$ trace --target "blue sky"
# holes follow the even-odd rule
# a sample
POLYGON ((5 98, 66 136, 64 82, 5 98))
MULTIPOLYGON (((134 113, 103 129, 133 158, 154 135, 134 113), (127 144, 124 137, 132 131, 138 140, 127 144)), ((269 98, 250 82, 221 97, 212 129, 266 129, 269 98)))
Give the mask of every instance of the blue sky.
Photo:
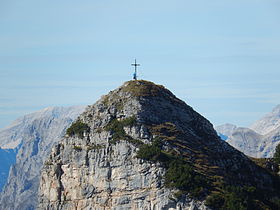
POLYGON ((132 0, 108 1, 85 0, 81 1, 65 0, 56 1, 44 0, 0 0, 0 128, 6 126, 19 116, 50 106, 64 106, 86 104, 93 104, 100 96, 117 87, 132 77, 133 69, 130 65, 136 57, 141 64, 139 70, 140 78, 153 81, 164 85, 216 125, 228 122, 243 126, 247 126, 280 103, 280 0, 237 0, 233 1, 215 0, 170 0, 138 1, 132 0))

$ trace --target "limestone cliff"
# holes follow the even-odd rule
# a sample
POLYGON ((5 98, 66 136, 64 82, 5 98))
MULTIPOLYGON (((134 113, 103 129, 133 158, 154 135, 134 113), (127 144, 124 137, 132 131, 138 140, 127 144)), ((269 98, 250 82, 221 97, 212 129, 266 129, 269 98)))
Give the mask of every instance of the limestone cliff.
MULTIPOLYGON (((206 209, 205 200, 208 196, 207 204, 213 208, 228 205, 226 197, 222 197, 224 193, 234 193, 228 188, 224 188, 225 184, 229 186, 251 187, 255 186, 257 191, 267 192, 271 195, 275 194, 274 177, 256 165, 244 155, 219 139, 210 122, 196 112, 189 106, 177 98, 168 90, 161 86, 145 81, 129 81, 119 88, 109 93, 87 109, 67 131, 67 135, 53 148, 49 158, 45 163, 41 175, 39 201, 38 209, 163 209, 206 209), (221 200, 215 204, 217 195, 221 200)), ((251 205, 273 206, 266 197, 251 205)))

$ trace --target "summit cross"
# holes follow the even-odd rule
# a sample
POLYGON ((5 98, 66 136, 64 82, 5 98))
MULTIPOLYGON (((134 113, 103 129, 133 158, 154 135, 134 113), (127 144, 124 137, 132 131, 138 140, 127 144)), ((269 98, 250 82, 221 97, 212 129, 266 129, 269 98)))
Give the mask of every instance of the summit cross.
POLYGON ((137 62, 135 58, 135 63, 134 64, 130 64, 135 67, 135 71, 133 75, 133 79, 136 80, 137 80, 137 66, 140 66, 140 64, 137 64, 137 62))

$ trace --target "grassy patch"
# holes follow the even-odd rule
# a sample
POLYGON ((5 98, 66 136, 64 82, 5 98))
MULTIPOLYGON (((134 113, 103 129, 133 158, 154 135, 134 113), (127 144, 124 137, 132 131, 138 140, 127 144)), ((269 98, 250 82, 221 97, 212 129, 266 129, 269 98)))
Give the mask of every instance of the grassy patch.
POLYGON ((221 209, 232 210, 239 209, 243 210, 248 209, 248 210, 253 209, 280 209, 280 202, 279 198, 270 199, 266 199, 267 194, 266 196, 262 191, 258 191, 255 187, 251 186, 236 186, 224 185, 220 192, 215 192, 210 194, 207 198, 205 204, 210 207, 214 209, 221 209), (262 201, 265 200, 265 202, 262 201))
POLYGON ((87 149, 88 151, 91 150, 98 150, 104 148, 104 145, 96 144, 92 144, 94 145, 87 145, 87 149))
POLYGON ((67 129, 66 134, 70 136, 74 136, 77 135, 81 138, 83 138, 84 131, 85 132, 89 132, 90 130, 89 126, 88 125, 84 123, 79 120, 75 122, 67 129))
POLYGON ((123 90, 130 93, 134 96, 157 96, 161 94, 163 89, 167 91, 163 86, 154 84, 154 83, 147 81, 142 80, 138 80, 136 81, 131 81, 127 82, 126 86, 123 87, 123 90))
POLYGON ((83 149, 81 148, 83 147, 79 146, 74 145, 73 148, 73 149, 77 151, 81 151, 83 149))
POLYGON ((155 126, 151 127, 152 131, 153 134, 158 136, 163 139, 167 141, 172 141, 178 139, 179 139, 182 134, 182 131, 178 130, 178 129, 175 124, 174 124, 170 122, 165 122, 165 123, 157 125, 153 125, 155 126))

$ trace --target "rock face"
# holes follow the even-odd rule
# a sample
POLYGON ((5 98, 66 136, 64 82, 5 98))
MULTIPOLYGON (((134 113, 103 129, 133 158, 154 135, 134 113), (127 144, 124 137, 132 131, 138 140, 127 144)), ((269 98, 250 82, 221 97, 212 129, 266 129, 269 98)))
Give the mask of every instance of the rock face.
MULTIPOLYGON (((80 106, 76 106, 74 107, 57 107, 47 108, 42 110, 25 116, 15 121, 12 125, 7 127, 0 131, 0 144, 2 148, 6 148, 6 152, 12 150, 7 148, 16 148, 11 151, 17 151, 12 155, 16 155, 16 163, 10 169, 8 181, 0 195, 0 210, 11 210, 20 209, 18 210, 34 209, 37 205, 37 200, 40 170, 47 156, 49 156, 51 149, 56 142, 65 134, 65 130, 84 109, 86 107, 80 106)), ((10 165, 5 169, 9 170, 10 165)))
MULTIPOLYGON (((220 186, 216 179, 221 179, 226 183, 240 185, 245 184, 257 186, 265 192, 273 190, 273 179, 271 175, 257 166, 245 156, 221 140, 217 135, 211 123, 163 87, 146 81, 129 81, 119 88, 109 93, 87 109, 67 131, 67 135, 53 149, 42 170, 39 191, 39 202, 38 209, 153 209, 207 209, 204 203, 206 195, 210 193, 210 188, 218 190, 220 186), (199 188, 201 194, 200 199, 191 198, 186 188, 174 187, 174 183, 170 182, 172 167, 166 168, 168 158, 177 163, 183 161, 191 165, 198 175, 214 182, 211 187, 199 188), (162 143, 161 151, 147 149, 140 158, 139 151, 145 147, 151 149, 157 138, 162 143), (144 157, 151 158, 147 161, 144 157), (156 162, 153 158, 158 158, 156 162)), ((178 171, 186 167, 181 165, 178 171)), ((182 174, 174 174, 178 176, 182 178, 182 174)))
POLYGON ((251 157, 256 157, 258 158, 263 155, 260 153, 263 152, 263 139, 262 135, 259 134, 252 130, 248 128, 246 128, 238 127, 227 140, 228 143, 240 151, 247 155, 251 157))
POLYGON ((248 128, 240 128, 231 126, 229 127, 230 124, 221 125, 216 127, 217 132, 222 136, 227 136, 226 141, 231 145, 240 151, 249 156, 257 158, 272 158, 276 147, 280 142, 280 104, 273 109, 273 111, 267 114, 262 118, 254 123, 248 128))

